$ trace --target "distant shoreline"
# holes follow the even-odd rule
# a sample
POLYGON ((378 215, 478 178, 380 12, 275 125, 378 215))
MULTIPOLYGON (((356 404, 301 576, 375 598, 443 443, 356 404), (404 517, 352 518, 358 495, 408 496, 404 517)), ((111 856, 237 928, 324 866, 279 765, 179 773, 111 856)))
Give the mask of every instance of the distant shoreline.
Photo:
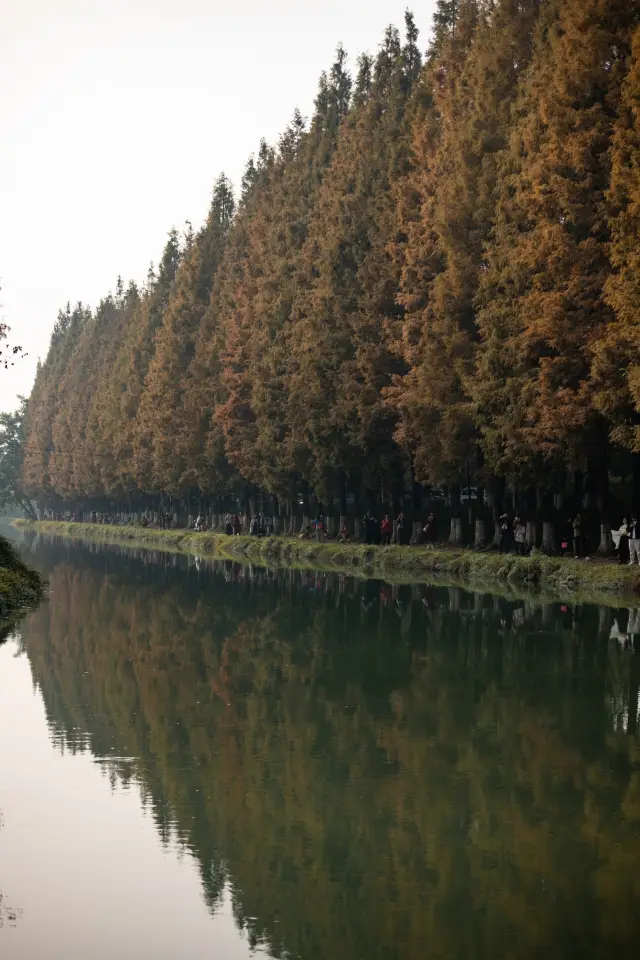
POLYGON ((268 566, 318 569, 400 583, 433 582, 434 578, 444 581, 455 581, 474 589, 544 592, 550 599, 579 599, 583 602, 603 603, 640 601, 640 566, 630 567, 599 561, 580 561, 536 555, 528 557, 450 548, 446 546, 381 546, 273 537, 230 536, 215 532, 196 533, 192 531, 52 521, 33 522, 17 520, 15 526, 73 539, 84 539, 220 559, 268 566))

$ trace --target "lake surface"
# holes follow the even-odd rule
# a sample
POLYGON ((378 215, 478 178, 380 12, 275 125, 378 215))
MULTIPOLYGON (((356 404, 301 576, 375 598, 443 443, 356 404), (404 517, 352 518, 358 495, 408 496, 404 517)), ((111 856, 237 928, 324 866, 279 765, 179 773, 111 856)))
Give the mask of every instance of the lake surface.
POLYGON ((26 557, 50 580, 50 598, 0 646, 0 953, 7 960, 80 960, 277 957, 310 960, 423 960, 427 958, 637 958, 640 954, 640 640, 638 612, 500 598, 439 587, 392 587, 333 575, 267 571, 150 552, 32 538, 22 544, 26 557))

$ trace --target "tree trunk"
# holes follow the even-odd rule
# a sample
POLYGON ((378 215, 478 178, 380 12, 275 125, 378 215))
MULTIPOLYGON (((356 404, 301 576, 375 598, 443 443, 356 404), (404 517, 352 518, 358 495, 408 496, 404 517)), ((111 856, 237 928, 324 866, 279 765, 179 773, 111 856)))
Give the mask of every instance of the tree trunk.
POLYGON ((346 526, 346 516, 348 512, 347 499, 347 479, 346 475, 343 471, 340 475, 339 486, 339 496, 340 502, 339 506, 340 514, 340 529, 343 525, 343 517, 345 521, 344 525, 346 526))
POLYGON ((452 485, 450 488, 451 512, 450 534, 449 543, 452 545, 458 546, 462 544, 462 525, 460 513, 460 485, 452 485))
POLYGON ((537 543, 537 526, 535 520, 527 520, 526 527, 525 544, 529 550, 536 548, 537 543))
POLYGON ((525 511, 524 512, 524 519, 526 523, 525 545, 529 551, 537 546, 537 530, 536 517, 538 510, 538 506, 539 500, 537 488, 528 488, 524 494, 525 511))
POLYGON ((551 486, 539 491, 539 516, 542 527, 542 541, 541 548, 544 553, 548 555, 552 555, 556 552, 555 533, 555 523, 557 515, 555 505, 555 495, 551 486))
POLYGON ((412 535, 410 543, 414 545, 419 545, 422 541, 422 526, 421 521, 415 521, 414 519, 412 531, 412 535))
POLYGON ((543 521, 542 530, 542 551, 546 554, 552 556, 555 552, 555 531, 554 524, 550 521, 543 521))
POLYGON ((476 549, 482 549, 485 545, 485 523, 484 519, 476 518, 475 525, 475 530, 474 545, 476 549))
POLYGON ((640 503, 640 454, 634 454, 631 455, 631 471, 632 489, 631 494, 633 505, 640 503))
POLYGON ((584 475, 582 471, 576 470, 574 473, 574 488, 573 493, 572 516, 579 512, 584 508, 584 493, 583 489, 584 483, 584 475))
POLYGON ((491 495, 492 504, 491 505, 494 528, 492 546, 499 549, 501 537, 501 528, 500 517, 504 511, 504 503, 506 483, 504 478, 500 477, 492 477, 490 481, 491 495))
POLYGON ((449 542, 451 545, 460 546, 462 543, 462 522, 460 517, 456 518, 452 517, 450 523, 450 533, 449 542))
POLYGON ((600 527, 600 540, 598 548, 598 553, 605 556, 610 557, 614 555, 615 551, 613 539, 611 531, 611 524, 607 522, 601 522, 600 527))

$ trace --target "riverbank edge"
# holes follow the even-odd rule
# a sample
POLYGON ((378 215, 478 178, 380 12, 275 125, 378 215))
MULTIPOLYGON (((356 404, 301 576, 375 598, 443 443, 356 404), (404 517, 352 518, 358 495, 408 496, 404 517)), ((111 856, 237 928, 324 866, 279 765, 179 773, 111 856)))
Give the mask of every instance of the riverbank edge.
POLYGON ((434 578, 452 580, 464 586, 489 588, 493 585, 534 588, 557 594, 559 600, 576 593, 601 595, 593 601, 640 598, 640 566, 630 567, 615 564, 548 557, 538 553, 527 557, 444 547, 375 546, 360 544, 341 544, 331 541, 319 542, 278 537, 258 538, 247 536, 231 537, 222 533, 89 524, 54 521, 34 522, 19 519, 15 525, 25 529, 67 537, 181 552, 195 556, 211 557, 270 566, 318 569, 402 583, 428 582, 434 578))
POLYGON ((4 634, 8 624, 11 625, 24 614, 36 606, 43 598, 45 590, 45 583, 38 573, 25 566, 15 552, 13 546, 3 538, 0 538, 1 543, 2 563, 0 567, 0 633, 4 634))

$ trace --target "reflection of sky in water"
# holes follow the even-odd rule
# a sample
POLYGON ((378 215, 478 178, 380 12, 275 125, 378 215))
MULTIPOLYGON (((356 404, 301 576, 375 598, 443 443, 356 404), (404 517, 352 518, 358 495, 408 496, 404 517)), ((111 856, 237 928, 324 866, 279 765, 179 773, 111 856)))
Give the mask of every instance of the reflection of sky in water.
POLYGON ((198 863, 175 835, 158 844, 157 824, 140 800, 139 791, 128 788, 113 774, 112 761, 96 762, 88 752, 91 736, 81 734, 74 741, 75 754, 64 747, 64 736, 51 725, 49 738, 41 695, 33 688, 27 656, 15 657, 20 647, 12 640, 0 648, 0 800, 5 828, 0 831, 0 917, 5 920, 0 936, 0 955, 8 960, 112 960, 116 955, 125 958, 201 958, 206 943, 209 956, 242 960, 252 953, 246 938, 239 932, 233 915, 231 891, 226 888, 213 916, 203 897, 198 863))

